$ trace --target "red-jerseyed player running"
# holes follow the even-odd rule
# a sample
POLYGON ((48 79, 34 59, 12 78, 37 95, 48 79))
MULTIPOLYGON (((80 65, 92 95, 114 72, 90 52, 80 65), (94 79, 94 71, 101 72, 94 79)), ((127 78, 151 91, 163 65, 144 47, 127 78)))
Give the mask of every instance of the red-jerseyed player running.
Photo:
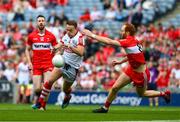
POLYGON ((169 103, 170 101, 170 91, 161 92, 152 90, 147 90, 147 83, 150 77, 150 73, 146 65, 146 64, 142 50, 142 47, 140 43, 135 37, 135 29, 133 25, 127 23, 122 26, 121 30, 122 38, 124 39, 117 41, 119 40, 112 40, 112 39, 100 36, 94 34, 88 30, 83 30, 82 33, 89 37, 93 38, 99 41, 100 42, 107 44, 119 46, 123 47, 125 49, 127 56, 127 58, 122 62, 117 62, 113 62, 114 65, 120 63, 122 63, 126 61, 128 61, 128 65, 123 72, 116 81, 112 88, 111 89, 104 105, 104 106, 97 109, 93 110, 94 113, 107 113, 112 102, 116 97, 117 94, 120 89, 128 84, 132 81, 136 88, 136 91, 139 96, 144 97, 162 97, 165 99, 166 103, 169 103))
POLYGON ((57 45, 56 39, 54 35, 52 33, 45 29, 46 20, 44 16, 43 15, 39 15, 36 19, 37 29, 38 30, 36 30, 30 34, 29 34, 27 42, 26 51, 26 55, 28 60, 29 68, 30 69, 33 71, 33 81, 34 101, 35 103, 40 95, 43 78, 46 80, 47 80, 53 68, 52 60, 53 54, 50 50, 54 47, 53 46, 57 45), (31 50, 32 52, 32 57, 31 54, 31 50))

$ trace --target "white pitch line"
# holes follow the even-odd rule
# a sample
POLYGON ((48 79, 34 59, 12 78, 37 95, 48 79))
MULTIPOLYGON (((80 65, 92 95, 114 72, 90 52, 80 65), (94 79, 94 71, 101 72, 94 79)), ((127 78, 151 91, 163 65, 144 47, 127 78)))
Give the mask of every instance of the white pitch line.
MULTIPOLYGON (((126 120, 128 121, 124 120, 126 121, 118 121, 114 120, 116 121, 85 121, 88 122, 180 122, 180 120, 142 120, 136 121, 132 121, 126 120)), ((41 121, 35 121, 31 120, 33 121, 20 121, 23 122, 60 122, 58 121, 45 121, 47 120, 41 121)), ((1 122, 20 122, 18 121, 0 121, 1 122)), ((65 122, 73 122, 71 121, 62 121, 65 122)), ((85 122, 83 121, 77 121, 80 122, 85 122)))

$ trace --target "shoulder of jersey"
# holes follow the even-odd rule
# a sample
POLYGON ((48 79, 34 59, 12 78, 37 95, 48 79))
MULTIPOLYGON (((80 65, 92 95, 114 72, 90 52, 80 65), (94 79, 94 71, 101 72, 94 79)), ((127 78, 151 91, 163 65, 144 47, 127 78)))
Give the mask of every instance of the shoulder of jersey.
POLYGON ((78 36, 81 38, 85 36, 80 32, 78 31, 77 37, 78 36))
POLYGON ((31 36, 32 36, 38 32, 35 30, 28 35, 31 36))
POLYGON ((55 35, 51 32, 47 30, 46 29, 47 34, 54 36, 55 35))

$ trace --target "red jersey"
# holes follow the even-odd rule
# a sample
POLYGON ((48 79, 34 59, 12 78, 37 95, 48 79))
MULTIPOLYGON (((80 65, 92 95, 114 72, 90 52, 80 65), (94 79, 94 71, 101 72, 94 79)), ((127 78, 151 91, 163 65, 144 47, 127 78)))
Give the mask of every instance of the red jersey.
POLYGON ((145 60, 144 55, 142 51, 142 46, 139 41, 132 36, 128 36, 126 39, 122 40, 119 41, 121 46, 125 49, 127 55, 128 61, 131 67, 135 69, 139 67, 141 64, 145 64, 145 60))
POLYGON ((51 67, 52 63, 52 61, 53 53, 52 55, 50 48, 51 50, 53 45, 54 46, 57 44, 55 36, 50 32, 46 30, 45 29, 45 34, 41 36, 41 34, 40 36, 38 30, 37 30, 33 32, 28 36, 28 38, 27 45, 31 46, 33 51, 33 54, 32 59, 33 65, 37 65, 39 66, 46 65, 50 65, 51 67))

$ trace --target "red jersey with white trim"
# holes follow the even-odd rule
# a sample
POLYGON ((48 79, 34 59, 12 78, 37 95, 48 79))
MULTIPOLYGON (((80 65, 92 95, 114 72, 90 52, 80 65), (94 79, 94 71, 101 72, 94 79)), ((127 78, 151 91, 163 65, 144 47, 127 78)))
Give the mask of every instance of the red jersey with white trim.
POLYGON ((54 46, 57 44, 55 36, 50 32, 47 30, 45 30, 45 34, 44 35, 40 35, 37 29, 36 31, 32 32, 28 37, 27 45, 31 46, 33 51, 32 61, 33 65, 52 65, 52 59, 54 55, 52 54, 50 48, 51 50, 53 45, 54 46))
POLYGON ((135 37, 131 36, 128 36, 126 39, 122 40, 119 41, 121 46, 125 49, 127 55, 128 61, 131 66, 131 67, 136 69, 137 68, 142 64, 145 64, 145 60, 144 55, 142 51, 142 44, 141 46, 140 41, 138 41, 135 37))

